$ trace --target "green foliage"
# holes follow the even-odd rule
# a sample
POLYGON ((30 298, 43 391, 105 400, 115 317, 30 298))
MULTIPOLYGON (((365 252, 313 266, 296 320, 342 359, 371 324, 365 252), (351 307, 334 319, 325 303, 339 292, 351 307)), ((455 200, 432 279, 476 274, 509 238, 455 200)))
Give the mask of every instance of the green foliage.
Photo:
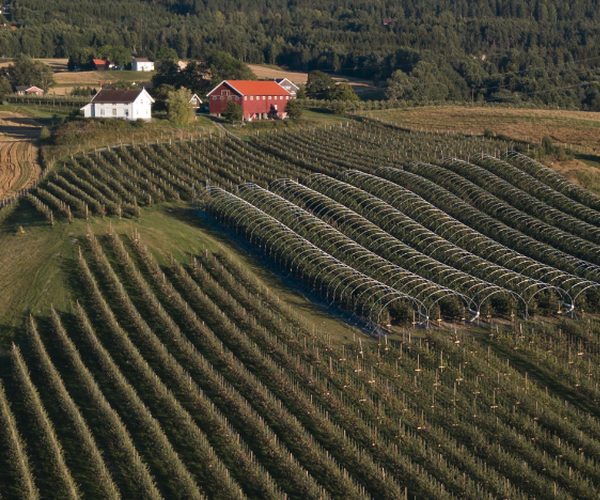
POLYGON ((185 125, 191 123, 195 117, 194 109, 190 101, 192 97, 192 93, 186 88, 183 87, 178 90, 169 92, 167 98, 166 103, 168 114, 168 119, 172 122, 178 125, 185 125))
POLYGON ((306 88, 304 85, 301 85, 298 90, 296 94, 296 99, 305 100, 307 99, 306 88))
POLYGON ((360 100, 351 85, 345 83, 341 83, 336 85, 332 91, 328 95, 328 100, 335 100, 349 102, 355 102, 360 100))
POLYGON ((335 87, 335 81, 330 76, 323 72, 318 70, 316 70, 309 73, 307 84, 305 88, 306 95, 311 98, 320 99, 327 99, 330 93, 335 87))
POLYGON ((288 118, 296 121, 301 119, 302 115, 302 106, 298 103, 296 99, 290 99, 286 105, 285 110, 287 114, 288 118))
MULTIPOLYGON (((124 48, 137 54, 155 58, 163 48, 194 60, 205 59, 214 50, 225 50, 235 61, 284 65, 296 70, 323 70, 379 81, 389 80, 398 69, 416 80, 427 74, 431 80, 411 83, 415 90, 412 101, 445 100, 507 102, 527 101, 535 104, 598 110, 600 106, 600 88, 597 82, 600 48, 589 42, 595 35, 600 15, 586 0, 576 0, 569 6, 557 1, 510 0, 497 7, 489 3, 452 5, 440 0, 425 4, 410 0, 400 8, 387 1, 373 5, 353 0, 341 7, 331 0, 317 5, 295 7, 279 0, 268 9, 263 2, 245 2, 241 17, 238 2, 227 0, 216 6, 189 0, 162 1, 155 3, 138 0, 124 0, 117 3, 100 0, 93 10, 85 0, 58 3, 50 9, 40 0, 28 0, 12 9, 10 22, 23 27, 16 30, 4 29, 0 34, 0 53, 10 58, 25 53, 37 57, 73 57, 70 68, 86 66, 90 53, 105 45, 124 48), (393 21, 382 25, 382 20, 391 17, 393 21), (428 67, 414 70, 420 62, 428 67)), ((394 99, 404 99, 394 92, 394 99)))
POLYGON ((132 55, 130 49, 120 45, 118 46, 106 45, 101 48, 97 54, 97 58, 106 59, 122 67, 131 63, 132 59, 132 55))
MULTIPOLYGON (((3 496, 22 498, 53 497, 70 473, 84 498, 111 498, 110 476, 126 499, 190 498, 241 499, 343 499, 564 498, 596 500, 600 481, 600 426, 596 420, 600 373, 600 325, 594 316, 580 320, 557 314, 558 294, 538 288, 538 279, 584 291, 576 302, 575 314, 599 305, 599 291, 583 289, 600 278, 598 270, 549 246, 571 244, 564 251, 581 251, 575 235, 598 239, 600 199, 530 159, 513 152, 505 161, 482 155, 498 149, 499 140, 402 131, 381 122, 342 120, 334 127, 314 127, 256 136, 245 142, 227 135, 212 139, 146 141, 135 146, 109 147, 65 159, 9 218, 0 256, 20 239, 49 232, 65 239, 43 259, 63 267, 60 283, 72 293, 63 303, 71 311, 31 321, 30 342, 0 374, 0 437, 5 445, 0 460, 3 496), (245 235, 293 281, 302 282, 355 314, 371 314, 384 325, 407 322, 402 332, 369 339, 349 329, 333 340, 321 310, 316 316, 319 327, 306 320, 311 307, 293 308, 274 291, 285 289, 277 278, 260 270, 272 289, 252 273, 259 264, 240 254, 229 256, 224 238, 198 218, 189 204, 208 183, 209 193, 202 192, 203 209, 245 235), (487 278, 496 286, 534 293, 529 309, 549 314, 539 321, 519 321, 512 294, 498 293, 487 300, 476 291, 487 278), (404 288, 413 285, 429 311, 401 295, 388 305, 390 291, 372 276, 404 288), (457 327, 414 328, 409 322, 423 319, 414 307, 436 318, 455 319, 457 327), (20 220, 32 204, 46 219, 62 214, 54 229, 20 220), (481 299, 482 326, 463 324, 462 318, 481 299), (429 286, 433 280, 472 294, 472 301, 429 286), (542 225, 569 225, 570 237, 561 239, 542 225), (254 183, 229 193, 214 186, 234 186, 250 178, 254 183), (92 495, 87 490, 92 482, 104 483, 105 494, 92 495), (459 153, 471 161, 427 162, 459 153), (486 312, 505 316, 497 323, 487 322, 486 312), (509 204, 527 200, 516 217, 509 204), (90 221, 61 219, 72 211, 90 221), (96 238, 91 230, 110 228, 107 236, 96 238), (131 219, 102 221, 99 217, 122 215, 131 219), (471 274, 460 281, 460 260, 471 274), (74 267, 50 258, 61 253, 74 267), (503 240, 504 245, 481 234, 486 231, 503 240), (303 184, 275 179, 307 178, 303 184), (134 228, 129 239, 116 234, 134 228), (403 261, 402 273, 391 272, 403 261)), ((46 249, 31 238, 22 251, 31 268, 32 255, 46 249)), ((586 244, 597 267, 599 259, 591 240, 586 244)), ((39 294, 48 294, 46 276, 39 280, 39 294)), ((99 120, 87 133, 98 134, 106 124, 99 120)))
POLYGON ((216 85, 223 80, 256 80, 256 76, 246 64, 227 53, 219 51, 214 51, 209 56, 206 63, 211 75, 211 84, 216 85))
POLYGON ((158 52, 156 56, 156 60, 161 63, 172 62, 177 63, 179 59, 178 53, 174 49, 167 47, 161 47, 158 52))
POLYGON ((165 83, 164 83, 158 87, 155 87, 152 91, 152 95, 155 100, 153 107, 154 111, 163 111, 167 109, 167 101, 169 94, 176 90, 175 86, 165 83))
POLYGON ((85 87, 81 87, 77 86, 78 87, 75 87, 70 91, 69 95, 76 96, 92 96, 96 94, 98 90, 89 86, 85 87))
POLYGON ((50 130, 46 127, 42 127, 41 131, 40 132, 40 139, 45 140, 46 140, 50 139, 51 135, 50 130))
POLYGON ((541 149, 542 153, 546 155, 550 155, 554 153, 555 152, 555 148, 552 141, 551 137, 547 136, 542 137, 541 145, 541 149))
POLYGON ((346 105, 344 102, 334 102, 332 106, 332 110, 334 114, 339 115, 345 114, 347 110, 346 105))
POLYGON ((25 85, 34 85, 42 89, 46 92, 55 84, 52 69, 47 65, 39 61, 35 61, 30 57, 25 54, 20 54, 14 59, 13 64, 8 67, 9 80, 12 86, 25 85))
POLYGON ((225 119, 230 123, 240 123, 243 119, 243 112, 242 107, 237 104, 233 101, 228 101, 228 102, 222 114, 225 119))
POLYGON ((5 97, 6 96, 12 94, 13 92, 12 86, 8 78, 4 76, 0 76, 0 101, 2 101, 5 97))

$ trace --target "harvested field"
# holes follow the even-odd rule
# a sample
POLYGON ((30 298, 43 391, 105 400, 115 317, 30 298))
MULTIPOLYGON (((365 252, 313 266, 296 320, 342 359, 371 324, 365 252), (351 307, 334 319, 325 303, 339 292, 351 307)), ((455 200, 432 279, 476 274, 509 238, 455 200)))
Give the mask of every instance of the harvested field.
MULTIPOLYGON (((36 61, 40 61, 50 66, 52 70, 56 73, 56 72, 67 71, 67 67, 68 59, 56 58, 49 58, 45 59, 35 59, 36 61)), ((12 64, 12 60, 8 60, 0 62, 0 67, 4 67, 8 66, 12 64)))
POLYGON ((268 66, 249 64, 249 68, 254 72, 259 79, 270 78, 268 79, 282 78, 286 78, 296 84, 306 84, 308 76, 307 72, 298 72, 275 68, 268 66))
POLYGON ((525 109, 479 108, 455 106, 446 107, 425 107, 396 110, 370 111, 362 114, 414 130, 435 131, 447 131, 451 133, 472 133, 480 135, 487 129, 506 136, 539 144, 544 136, 550 136, 554 143, 577 146, 587 149, 591 153, 600 150, 600 113, 577 111, 525 109))
POLYGON ((89 86, 97 88, 103 83, 118 82, 118 81, 135 82, 150 81, 155 72, 145 72, 123 71, 115 70, 117 71, 92 71, 70 72, 61 72, 54 74, 56 86, 49 90, 49 94, 58 95, 68 95, 74 87, 85 87, 89 86))
POLYGON ((38 162, 39 147, 38 142, 40 127, 33 119, 11 112, 0 112, 0 199, 10 196, 31 184, 41 173, 41 167, 38 162))

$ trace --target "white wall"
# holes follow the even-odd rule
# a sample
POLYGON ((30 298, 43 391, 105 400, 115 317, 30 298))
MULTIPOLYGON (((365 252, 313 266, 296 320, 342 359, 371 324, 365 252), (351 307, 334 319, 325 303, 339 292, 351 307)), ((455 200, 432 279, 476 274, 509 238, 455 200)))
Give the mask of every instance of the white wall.
POLYGON ((151 105, 149 99, 143 99, 145 104, 137 103, 125 104, 119 103, 115 104, 109 103, 93 103, 86 105, 83 109, 85 117, 112 118, 131 120, 141 119, 146 120, 151 120, 151 105))
POLYGON ((154 71, 154 62, 143 62, 133 61, 132 67, 133 71, 154 71))

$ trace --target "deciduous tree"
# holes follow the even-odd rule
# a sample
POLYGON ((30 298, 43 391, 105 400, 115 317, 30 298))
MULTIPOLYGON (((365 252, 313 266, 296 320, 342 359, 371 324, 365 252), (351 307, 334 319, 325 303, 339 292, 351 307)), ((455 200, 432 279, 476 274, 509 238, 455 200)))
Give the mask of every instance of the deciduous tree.
POLYGON ((191 123, 194 118, 194 110, 190 102, 192 95, 188 89, 183 87, 178 90, 169 93, 167 100, 168 119, 172 122, 178 125, 183 125, 191 123))

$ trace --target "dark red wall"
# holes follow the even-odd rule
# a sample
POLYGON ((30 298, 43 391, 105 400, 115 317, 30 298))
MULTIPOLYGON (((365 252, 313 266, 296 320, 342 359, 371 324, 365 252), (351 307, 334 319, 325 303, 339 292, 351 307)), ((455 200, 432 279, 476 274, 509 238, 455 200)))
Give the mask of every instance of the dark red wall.
POLYGON ((246 98, 240 96, 233 90, 225 84, 218 86, 209 98, 209 108, 211 114, 221 114, 225 109, 229 100, 231 100, 242 107, 244 114, 244 119, 247 119, 257 113, 271 113, 274 106, 277 105, 277 114, 281 117, 284 112, 286 104, 291 96, 245 96, 246 98), (230 90, 231 96, 221 96, 221 90, 230 90))

